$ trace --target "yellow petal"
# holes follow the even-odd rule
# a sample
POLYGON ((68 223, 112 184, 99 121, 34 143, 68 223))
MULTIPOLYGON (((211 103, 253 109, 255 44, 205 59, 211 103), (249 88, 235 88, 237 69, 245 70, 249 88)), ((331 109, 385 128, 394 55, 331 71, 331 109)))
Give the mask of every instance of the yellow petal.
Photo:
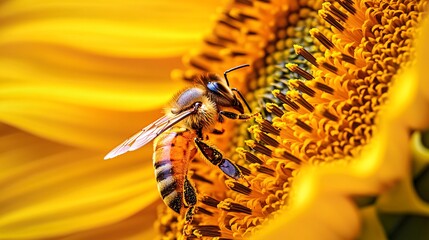
POLYGON ((412 145, 413 157, 415 161, 414 164, 415 164, 413 167, 414 171, 414 175, 417 175, 421 173, 429 163, 429 151, 427 147, 423 144, 422 137, 422 133, 418 132, 415 132, 412 136, 412 145))
POLYGON ((198 42, 211 25, 207 18, 219 3, 215 1, 208 1, 203 4, 193 1, 170 2, 164 1, 129 1, 119 2, 115 1, 92 2, 82 1, 76 1, 69 3, 54 1, 46 1, 36 4, 31 1, 15 1, 2 4, 0 15, 3 24, 0 36, 0 45, 4 46, 16 42, 35 42, 64 45, 99 53, 115 55, 140 56, 168 56, 181 54, 198 42))
POLYGON ((1 98, 40 99, 61 102, 74 103, 80 105, 112 109, 138 111, 136 110, 154 109, 167 101, 173 93, 184 85, 177 83, 175 87, 171 87, 169 77, 171 69, 180 66, 180 57, 154 59, 140 58, 135 59, 129 58, 124 59, 100 56, 65 48, 60 48, 47 45, 28 45, 19 44, 0 53, 0 78, 2 82, 1 98))
POLYGON ((115 161, 103 161, 100 153, 85 150, 73 149, 64 150, 64 147, 20 133, 4 135, 0 140, 1 144, 10 145, 14 143, 16 147, 2 152, 0 160, 2 167, 0 174, 0 183, 2 190, 0 201, 2 206, 0 224, 0 239, 40 238, 66 234, 112 223, 126 218, 144 208, 159 198, 154 179, 150 156, 152 150, 140 151, 115 161))
POLYGON ((132 240, 151 239, 155 239, 156 234, 153 225, 157 217, 156 213, 158 202, 152 205, 137 213, 130 217, 115 223, 107 225, 97 228, 93 228, 86 231, 74 233, 74 234, 65 237, 61 237, 62 240, 70 240, 93 239, 113 240, 122 239, 132 240))
POLYGON ((60 143, 88 148, 99 149, 106 151, 132 135, 150 123, 162 114, 160 109, 143 112, 121 112, 89 108, 85 107, 39 100, 35 100, 7 101, 5 100, 0 103, 0 121, 37 135, 60 143))
POLYGON ((417 52, 421 54, 417 54, 417 66, 419 77, 420 89, 421 93, 426 100, 428 103, 429 101, 429 80, 426 70, 427 72, 426 66, 427 68, 427 57, 429 53, 429 47, 427 43, 428 43, 429 39, 429 19, 428 20, 427 17, 422 25, 418 43, 417 44, 417 52))
POLYGON ((364 208, 360 211, 361 213, 363 222, 362 225, 362 229, 365 229, 359 237, 361 238, 359 239, 387 239, 384 228, 381 224, 378 219, 379 219, 378 213, 376 207, 372 206, 364 208))

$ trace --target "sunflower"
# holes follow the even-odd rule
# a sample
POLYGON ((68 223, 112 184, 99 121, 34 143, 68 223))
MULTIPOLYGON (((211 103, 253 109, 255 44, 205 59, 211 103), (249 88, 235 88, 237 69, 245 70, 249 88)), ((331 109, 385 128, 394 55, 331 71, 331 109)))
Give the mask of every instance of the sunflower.
POLYGON ((182 216, 175 216, 162 206, 157 226, 162 236, 169 238, 263 239, 285 237, 296 239, 331 239, 419 237, 429 222, 426 191, 427 167, 427 133, 417 132, 429 126, 427 81, 422 71, 422 57, 427 50, 424 44, 429 25, 423 24, 427 1, 233 1, 224 8, 211 35, 205 39, 205 44, 194 54, 185 58, 189 70, 175 73, 175 77, 190 81, 200 72, 222 72, 222 67, 249 63, 253 68, 245 73, 236 73, 232 85, 247 93, 245 97, 263 115, 255 118, 256 124, 229 125, 228 135, 214 141, 238 163, 249 184, 230 180, 198 159, 194 162, 191 175, 199 194, 196 213, 191 224, 185 224, 182 216), (228 136, 233 144, 222 144, 228 136))
POLYGON ((102 4, 85 1, 66 3, 51 1, 29 5, 19 1, 2 3, 1 72, 3 97, 1 134, 2 138, 0 239, 146 239, 154 236, 151 230, 156 210, 160 215, 155 226, 161 238, 199 237, 225 239, 285 237, 293 239, 408 238, 424 237, 427 224, 429 133, 417 131, 428 127, 429 86, 424 71, 424 57, 428 55, 429 23, 423 24, 426 1, 266 1, 236 0, 224 5, 212 29, 207 22, 207 15, 212 13, 216 3, 146 3, 106 1, 102 4), (254 122, 240 124, 229 122, 224 135, 217 139, 211 135, 212 142, 238 163, 249 184, 229 180, 200 159, 195 159, 190 174, 200 196, 192 223, 185 225, 183 220, 160 203, 153 176, 150 146, 119 160, 101 161, 106 152, 126 136, 149 123, 162 113, 159 109, 176 90, 202 72, 222 73, 225 69, 244 63, 250 63, 253 69, 232 73, 231 84, 243 91, 253 110, 262 113, 254 122), (206 29, 213 30, 196 49, 196 43, 206 29), (172 68, 178 68, 172 74, 176 89, 172 88, 167 76, 172 68), (181 55, 191 47, 195 50, 181 60, 181 55))

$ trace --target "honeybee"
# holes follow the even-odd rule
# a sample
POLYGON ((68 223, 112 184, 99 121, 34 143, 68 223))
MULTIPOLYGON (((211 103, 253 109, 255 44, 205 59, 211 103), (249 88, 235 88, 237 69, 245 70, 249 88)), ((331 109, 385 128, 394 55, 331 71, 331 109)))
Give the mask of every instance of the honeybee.
POLYGON ((194 212, 194 206, 197 202, 197 196, 195 188, 191 183, 187 176, 189 165, 199 150, 208 161, 219 168, 227 176, 234 179, 243 178, 239 168, 230 160, 224 157, 220 151, 205 141, 207 133, 222 134, 225 130, 216 128, 217 123, 224 123, 224 118, 245 120, 253 117, 250 107, 238 89, 230 88, 227 73, 250 65, 244 64, 230 69, 224 72, 224 78, 212 73, 204 74, 199 76, 194 86, 189 87, 176 94, 166 108, 165 115, 144 128, 108 153, 104 159, 110 159, 129 151, 133 151, 145 145, 155 138, 154 145, 153 162, 158 189, 165 204, 174 211, 180 214, 182 211, 186 211, 185 215, 186 221, 190 221, 194 212), (244 113, 243 102, 249 111, 249 115, 244 113), (237 112, 225 111, 229 108, 237 112), (242 100, 238 100, 237 95, 242 100))

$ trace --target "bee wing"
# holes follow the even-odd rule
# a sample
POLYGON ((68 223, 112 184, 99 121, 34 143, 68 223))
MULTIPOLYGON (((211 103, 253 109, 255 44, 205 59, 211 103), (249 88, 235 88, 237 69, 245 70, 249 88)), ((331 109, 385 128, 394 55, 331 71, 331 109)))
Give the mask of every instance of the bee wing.
POLYGON ((196 110, 192 108, 175 115, 166 115, 160 118, 143 129, 128 139, 108 153, 104 158, 105 160, 113 158, 129 151, 133 151, 145 145, 165 131, 173 126, 182 120, 187 117, 196 110))

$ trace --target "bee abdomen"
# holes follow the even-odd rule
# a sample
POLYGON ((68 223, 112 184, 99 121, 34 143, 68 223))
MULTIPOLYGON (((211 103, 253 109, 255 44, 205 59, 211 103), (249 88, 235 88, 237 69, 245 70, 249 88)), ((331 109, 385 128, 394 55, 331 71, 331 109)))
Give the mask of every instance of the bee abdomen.
POLYGON ((188 169, 189 162, 193 159, 197 151, 197 150, 193 143, 193 139, 196 135, 193 131, 186 129, 175 127, 161 134, 155 141, 154 146, 153 162, 158 189, 165 204, 175 212, 180 213, 184 205, 194 205, 196 202, 196 194, 193 195, 188 192, 184 195, 184 190, 189 190, 189 185, 187 189, 184 189, 184 182, 188 169), (184 203, 184 197, 187 197, 187 201, 184 203))
POLYGON ((159 161, 154 164, 155 172, 156 179, 158 183, 168 178, 173 177, 174 173, 173 166, 170 160, 161 160, 163 161, 159 161))
POLYGON ((167 205, 176 212, 179 213, 182 206, 182 193, 176 190, 177 188, 177 182, 172 175, 158 182, 158 187, 162 198, 166 204, 167 205))
POLYGON ((180 212, 182 205, 182 197, 180 193, 176 191, 173 192, 173 193, 168 196, 164 199, 165 204, 168 205, 171 209, 175 211, 175 212, 180 214, 180 212))

